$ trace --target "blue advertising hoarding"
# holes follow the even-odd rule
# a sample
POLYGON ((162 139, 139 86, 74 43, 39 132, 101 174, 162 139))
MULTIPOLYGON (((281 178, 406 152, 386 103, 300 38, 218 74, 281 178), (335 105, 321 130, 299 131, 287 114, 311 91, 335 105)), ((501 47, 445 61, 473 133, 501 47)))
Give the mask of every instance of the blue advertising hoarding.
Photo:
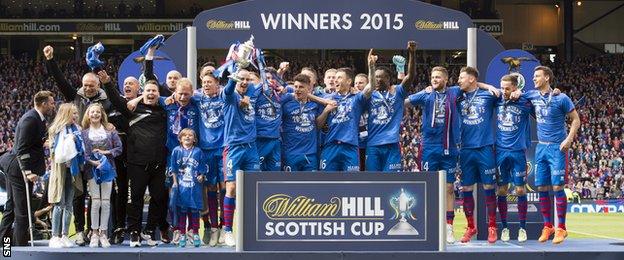
POLYGON ((347 173, 258 173, 238 174, 236 181, 243 180, 239 209, 239 217, 237 230, 243 230, 239 246, 241 251, 400 251, 441 250, 440 238, 444 238, 441 217, 445 212, 440 207, 440 181, 437 172, 389 174, 385 173, 363 173, 359 174, 347 173))

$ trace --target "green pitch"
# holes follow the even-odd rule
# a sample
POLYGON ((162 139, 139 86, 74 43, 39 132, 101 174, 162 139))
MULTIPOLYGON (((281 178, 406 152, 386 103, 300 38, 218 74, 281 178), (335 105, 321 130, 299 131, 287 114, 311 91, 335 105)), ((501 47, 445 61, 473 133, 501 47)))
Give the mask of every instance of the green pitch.
MULTIPOLYGON (((624 228, 621 227, 624 225, 624 213, 611 213, 607 214, 603 213, 568 213, 567 216, 566 224, 568 231, 568 238, 608 239, 612 238, 624 240, 624 228)), ((456 239, 459 240, 463 234, 466 226, 466 221, 463 212, 456 212, 454 223, 454 230, 456 239)))

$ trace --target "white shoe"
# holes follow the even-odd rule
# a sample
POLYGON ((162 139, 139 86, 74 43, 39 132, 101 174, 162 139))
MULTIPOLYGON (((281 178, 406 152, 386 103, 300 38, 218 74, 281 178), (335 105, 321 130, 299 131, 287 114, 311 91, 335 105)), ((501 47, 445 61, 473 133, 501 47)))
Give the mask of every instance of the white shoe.
POLYGON ((55 236, 51 238, 49 242, 49 247, 52 248, 63 248, 64 246, 62 242, 60 237, 55 236))
POLYGON ((181 238, 181 234, 179 230, 174 230, 173 233, 172 244, 177 245, 178 245, 181 238))
POLYGON ((447 224, 446 229, 446 242, 449 244, 454 244, 455 242, 453 226, 451 224, 447 224))
POLYGON ((85 237, 83 233, 84 232, 79 232, 75 234, 76 238, 75 243, 77 245, 83 246, 85 243, 85 237))
POLYGON ((91 235, 89 247, 93 248, 97 248, 99 245, 99 237, 94 231, 92 235, 91 235))
MULTIPOLYGON (((102 247, 105 248, 109 248, 111 245, 105 233, 107 231, 101 231, 102 233, 99 237, 99 241, 102 247)), ((93 241, 93 238, 92 239, 93 241)))
POLYGON ((526 230, 522 228, 521 227, 518 231, 518 242, 522 242, 521 243, 526 241, 527 239, 527 237, 526 230))
POLYGON ((501 232, 501 241, 506 242, 507 242, 511 239, 510 238, 509 232, 510 232, 508 228, 503 228, 501 232))
POLYGON ((224 244, 225 242, 225 233, 226 233, 221 227, 219 230, 220 236, 219 234, 218 244, 224 244))
POLYGON ((235 237, 234 239, 233 232, 231 231, 224 231, 225 235, 224 236, 225 241, 225 245, 232 247, 234 247, 236 244, 235 237))
POLYGON ((65 235, 63 235, 60 240, 64 248, 71 248, 76 246, 76 244, 72 241, 65 235))
POLYGON ((210 231, 210 235, 209 246, 213 247, 216 246, 219 241, 219 239, 220 229, 216 228, 211 228, 210 231))

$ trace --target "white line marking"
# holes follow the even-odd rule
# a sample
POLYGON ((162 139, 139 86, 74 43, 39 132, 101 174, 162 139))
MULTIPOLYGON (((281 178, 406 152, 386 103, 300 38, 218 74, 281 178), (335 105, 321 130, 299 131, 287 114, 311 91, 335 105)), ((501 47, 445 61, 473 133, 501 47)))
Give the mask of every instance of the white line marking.
POLYGON ((624 241, 624 239, 620 238, 609 237, 607 236, 600 235, 589 233, 582 232, 570 230, 567 230, 568 232, 575 233, 583 235, 591 236, 596 237, 602 238, 615 240, 624 241))

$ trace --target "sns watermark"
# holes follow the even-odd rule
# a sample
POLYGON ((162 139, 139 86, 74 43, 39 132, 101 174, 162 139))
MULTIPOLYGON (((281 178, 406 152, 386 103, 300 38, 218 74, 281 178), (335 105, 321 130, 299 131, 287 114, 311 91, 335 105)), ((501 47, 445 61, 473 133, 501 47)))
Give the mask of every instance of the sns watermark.
POLYGON ((2 253, 3 257, 11 257, 11 237, 3 237, 2 240, 3 243, 2 248, 2 253))

